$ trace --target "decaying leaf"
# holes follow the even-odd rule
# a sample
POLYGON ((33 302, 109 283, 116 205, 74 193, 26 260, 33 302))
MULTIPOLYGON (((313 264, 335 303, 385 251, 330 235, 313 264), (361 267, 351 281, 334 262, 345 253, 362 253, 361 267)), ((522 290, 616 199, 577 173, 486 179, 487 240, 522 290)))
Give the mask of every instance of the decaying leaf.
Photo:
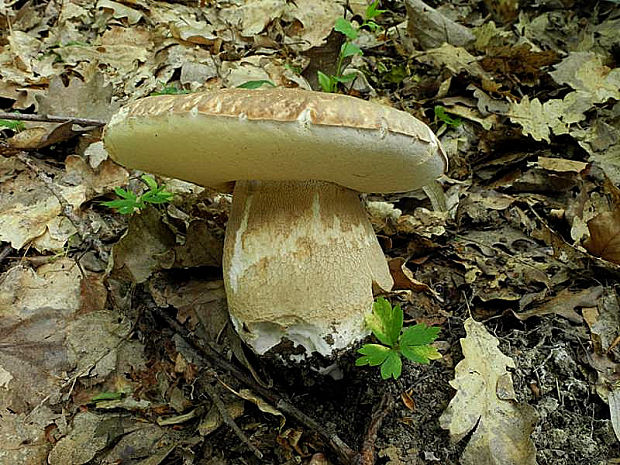
POLYGON ((449 383, 458 391, 440 418, 441 427, 449 430, 452 438, 458 441, 471 432, 471 438, 461 458, 461 465, 536 465, 536 450, 530 438, 536 419, 534 409, 528 405, 520 404, 516 402, 511 375, 507 368, 515 368, 515 362, 497 349, 499 341, 486 330, 483 324, 469 318, 464 322, 467 336, 461 340, 464 358, 455 368, 455 379, 449 383))
POLYGON ((405 266, 406 262, 404 258, 398 257, 389 261, 389 266, 390 272, 394 281, 394 290, 405 289, 411 290, 415 292, 427 292, 437 298, 441 299, 438 293, 431 288, 426 284, 415 279, 412 272, 405 266))
POLYGON ((525 320, 533 316, 540 316, 550 314, 557 314, 575 323, 583 323, 583 318, 574 310, 579 307, 591 307, 596 306, 598 300, 604 292, 603 286, 597 286, 592 288, 579 291, 572 291, 568 289, 561 291, 558 295, 539 306, 531 310, 515 313, 515 316, 521 320, 525 320))
MULTIPOLYGON (((62 215, 62 206, 60 201, 45 182, 20 163, 10 169, 10 159, 0 158, 0 174, 6 165, 9 177, 0 184, 0 240, 8 242, 16 249, 20 249, 29 242, 45 234, 35 245, 40 251, 62 249, 66 242, 76 231, 75 226, 62 215)), ((124 169, 110 161, 103 162, 94 170, 79 156, 69 156, 66 160, 66 171, 59 173, 50 168, 50 172, 56 175, 53 182, 56 192, 61 194, 63 200, 74 208, 80 207, 83 203, 104 192, 110 191, 114 187, 125 182, 129 174, 124 169)))
POLYGON ((596 307, 588 307, 583 309, 584 319, 589 327, 595 352, 600 355, 604 355, 610 351, 619 343, 620 331, 620 304, 614 288, 607 288, 599 300, 596 307))
POLYGON ((593 218, 587 223, 590 234, 590 238, 584 242, 584 246, 590 253, 620 265, 620 208, 616 208, 614 211, 602 213, 593 218))
POLYGON ((424 50, 441 46, 445 42, 455 46, 466 46, 475 40, 474 34, 466 27, 453 21, 445 16, 440 12, 432 8, 420 0, 407 0, 405 4, 407 8, 408 16, 408 21, 407 30, 410 35, 415 38, 424 50))
POLYGON ((581 91, 591 96, 592 103, 600 103, 610 99, 620 100, 620 69, 611 69, 604 65, 601 57, 592 52, 571 52, 569 56, 556 66, 556 70, 550 73, 554 80, 559 84, 567 84, 577 91, 581 91))
POLYGON ((137 283, 145 282, 152 273, 163 268, 170 268, 175 259, 172 250, 175 244, 174 234, 162 223, 160 214, 155 208, 147 208, 139 214, 132 215, 127 231, 123 237, 113 248, 114 272, 126 277, 137 283))
POLYGON ((279 417, 280 421, 280 429, 283 427, 286 421, 286 417, 282 413, 267 402, 262 398, 250 390, 245 388, 238 391, 234 390, 229 386, 220 381, 222 385, 228 389, 231 392, 240 398, 248 401, 256 405, 257 408, 263 412, 279 417))
POLYGON ((443 43, 440 47, 428 50, 413 56, 417 61, 439 67, 445 67, 455 75, 464 72, 472 76, 479 78, 489 79, 490 75, 478 64, 478 59, 461 47, 456 47, 447 43, 443 43))

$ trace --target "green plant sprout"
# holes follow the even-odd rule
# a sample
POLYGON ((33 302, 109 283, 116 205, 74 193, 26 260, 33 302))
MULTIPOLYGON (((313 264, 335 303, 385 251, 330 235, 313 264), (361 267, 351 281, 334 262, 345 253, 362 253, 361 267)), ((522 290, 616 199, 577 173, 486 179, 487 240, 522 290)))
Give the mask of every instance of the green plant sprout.
POLYGON ((276 86, 272 81, 268 80, 252 80, 239 85, 238 88, 249 89, 257 89, 263 86, 263 85, 267 85, 271 87, 276 87, 276 86))
POLYGON ((173 194, 165 190, 164 186, 158 186, 157 182, 150 176, 142 174, 141 178, 144 183, 148 186, 149 190, 141 195, 137 195, 120 187, 115 188, 115 193, 121 198, 116 200, 102 202, 102 205, 115 209, 119 214, 127 215, 138 212, 149 204, 163 204, 168 202, 173 198, 173 194))
POLYGON ((363 55, 363 51, 353 41, 358 38, 360 28, 367 27, 374 32, 381 27, 373 19, 387 11, 378 9, 379 0, 375 0, 372 4, 368 6, 365 12, 365 18, 360 26, 356 26, 349 21, 343 18, 338 18, 335 23, 333 30, 341 33, 345 36, 345 40, 340 49, 337 62, 336 73, 332 75, 328 75, 320 71, 317 74, 319 84, 323 92, 336 92, 339 83, 345 83, 353 81, 356 77, 356 73, 351 73, 343 74, 343 70, 344 60, 349 57, 357 55, 363 55))
POLYGON ((454 128, 458 127, 462 122, 458 117, 454 118, 448 115, 445 108, 441 106, 435 106, 434 109, 435 118, 443 122, 447 125, 454 128))
POLYGON ((13 120, 8 120, 0 119, 0 128, 6 128, 11 130, 15 132, 19 132, 25 129, 27 129, 26 128, 25 124, 21 121, 13 120))
POLYGON ((189 90, 177 88, 174 84, 168 85, 160 80, 159 84, 163 87, 160 91, 151 92, 151 96, 167 95, 190 94, 189 90))
POLYGON ((402 363, 401 356, 418 363, 428 364, 430 360, 435 360, 441 358, 441 354, 430 344, 436 339, 440 329, 439 327, 430 327, 424 324, 418 324, 403 329, 403 310, 397 305, 393 307, 385 298, 379 298, 373 305, 372 313, 366 317, 366 324, 381 344, 365 344, 357 351, 363 356, 356 359, 356 366, 381 366, 381 375, 383 379, 393 378, 398 380, 402 371, 402 363))

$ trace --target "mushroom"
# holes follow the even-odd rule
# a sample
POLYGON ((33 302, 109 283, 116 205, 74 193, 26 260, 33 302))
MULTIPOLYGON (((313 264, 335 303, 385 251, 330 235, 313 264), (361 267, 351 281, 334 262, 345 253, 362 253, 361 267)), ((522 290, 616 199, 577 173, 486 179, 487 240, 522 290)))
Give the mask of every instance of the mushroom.
POLYGON ((227 191, 234 182, 233 203, 224 243, 223 270, 230 316, 240 337, 260 355, 287 339, 304 348, 300 360, 314 352, 329 357, 367 335, 363 317, 372 309, 373 287, 390 290, 393 284, 387 263, 359 197, 362 192, 384 193, 410 191, 428 184, 442 174, 448 162, 435 134, 423 123, 404 111, 348 96, 293 89, 280 88, 265 90, 228 89, 185 95, 147 97, 122 108, 105 127, 104 143, 112 159, 126 166, 227 191))

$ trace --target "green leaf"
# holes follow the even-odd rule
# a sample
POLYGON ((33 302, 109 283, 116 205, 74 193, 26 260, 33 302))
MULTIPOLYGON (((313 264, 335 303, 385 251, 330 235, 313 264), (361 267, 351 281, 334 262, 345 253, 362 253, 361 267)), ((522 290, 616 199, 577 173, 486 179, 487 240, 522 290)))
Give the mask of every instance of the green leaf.
POLYGON ((114 190, 115 193, 122 198, 125 199, 131 200, 135 202, 137 198, 137 197, 133 192, 129 191, 126 190, 120 187, 116 187, 114 190))
POLYGON ((25 124, 21 121, 0 119, 0 127, 5 127, 13 131, 18 132, 23 130, 27 128, 26 127, 25 124))
POLYGON ((415 362, 423 364, 428 364, 430 360, 436 360, 442 357, 436 348, 430 345, 422 345, 418 346, 401 346, 401 353, 408 359, 415 362))
POLYGON ((400 344, 409 346, 430 344, 436 339, 440 331, 440 327, 429 327, 423 323, 408 327, 404 330, 400 340, 400 344))
POLYGON ((385 346, 377 344, 365 344, 357 351, 365 357, 361 357, 356 360, 356 365, 359 366, 365 365, 376 366, 382 364, 388 356, 391 350, 391 349, 385 346))
POLYGON ((254 80, 252 81, 248 81, 236 87, 239 87, 237 88, 252 89, 257 89, 263 86, 263 85, 267 85, 272 87, 276 87, 276 86, 272 81, 268 80, 254 80))
POLYGON ((379 298, 373 305, 372 313, 366 317, 366 323, 378 340, 382 343, 391 347, 395 346, 398 340, 403 323, 403 311, 398 305, 393 308, 389 302, 383 298, 379 298))
POLYGON ((159 84, 163 86, 161 91, 156 91, 151 93, 150 95, 153 96, 166 95, 170 95, 187 94, 190 92, 187 90, 183 89, 179 89, 175 86, 174 85, 170 85, 166 86, 165 83, 161 82, 159 84))
POLYGON ((367 21, 364 21, 363 26, 367 26, 372 32, 376 32, 377 30, 381 28, 382 27, 375 22, 371 20, 367 21))
POLYGON ((400 376, 402 371, 402 363, 399 352, 391 349, 381 367, 381 375, 384 380, 392 377, 397 380, 400 376))
POLYGON ((146 193, 141 196, 141 200, 145 203, 157 204, 161 204, 169 202, 173 197, 175 195, 160 188, 159 190, 155 191, 151 191, 146 193))
POLYGON ((401 335, 399 343, 402 354, 407 358, 417 363, 428 364, 430 360, 441 359, 441 355, 436 348, 430 345, 437 337, 440 327, 429 327, 424 324, 418 324, 414 326, 406 328, 401 335))
POLYGON ((365 17, 367 20, 372 19, 388 11, 389 10, 382 10, 378 9, 379 4, 379 0, 375 0, 373 3, 368 6, 365 13, 365 17))
POLYGON ((441 106, 435 106, 434 109, 435 117, 445 123, 449 126, 454 127, 458 127, 461 123, 460 118, 453 118, 449 116, 446 112, 445 108, 441 106))
POLYGON ((319 83, 323 92, 332 92, 335 90, 333 81, 331 76, 329 76, 324 73, 318 70, 317 74, 319 83))
POLYGON ((158 187, 158 185, 154 178, 148 175, 145 174, 140 177, 151 190, 156 190, 158 187))
POLYGON ((359 46, 351 42, 346 42, 342 44, 340 53, 343 58, 346 58, 355 55, 359 55, 363 54, 363 53, 359 46))
POLYGON ((138 204, 135 201, 126 199, 119 199, 117 200, 101 202, 101 204, 107 207, 115 209, 118 213, 126 215, 134 213, 137 210, 139 210, 138 204))
POLYGON ((334 30, 343 34, 350 40, 357 39, 358 33, 356 29, 351 22, 343 18, 338 18, 335 23, 334 30))
POLYGON ((124 393, 118 392, 103 392, 101 393, 96 395, 91 398, 91 402, 94 402, 108 400, 117 400, 122 398, 123 394, 124 393))
POLYGON ((349 74, 345 74, 338 77, 334 77, 335 80, 342 83, 345 83, 353 81, 357 76, 357 74, 355 73, 347 73, 349 74))

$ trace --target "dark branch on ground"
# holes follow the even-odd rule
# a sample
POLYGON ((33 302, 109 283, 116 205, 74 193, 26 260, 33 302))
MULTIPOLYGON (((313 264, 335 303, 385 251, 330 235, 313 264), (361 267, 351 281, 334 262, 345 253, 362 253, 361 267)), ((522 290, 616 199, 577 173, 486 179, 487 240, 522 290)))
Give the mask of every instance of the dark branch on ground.
POLYGON ((20 121, 38 122, 61 123, 65 123, 70 122, 77 125, 86 126, 103 126, 107 124, 107 121, 95 119, 83 118, 68 116, 40 115, 13 113, 4 113, 0 112, 0 119, 20 121))
POLYGON ((375 458, 374 454, 375 450, 375 444, 378 432, 384 419, 393 407, 393 401, 388 393, 385 393, 380 402, 373 411, 370 422, 368 425, 364 441, 363 442, 360 453, 357 459, 356 465, 375 465, 375 458))
POLYGON ((221 398, 214 387, 210 384, 210 380, 204 378, 200 383, 200 385, 206 392, 220 414, 224 422, 253 453, 257 458, 262 459, 264 454, 255 446, 251 442, 247 436, 236 423, 228 411, 221 398))

